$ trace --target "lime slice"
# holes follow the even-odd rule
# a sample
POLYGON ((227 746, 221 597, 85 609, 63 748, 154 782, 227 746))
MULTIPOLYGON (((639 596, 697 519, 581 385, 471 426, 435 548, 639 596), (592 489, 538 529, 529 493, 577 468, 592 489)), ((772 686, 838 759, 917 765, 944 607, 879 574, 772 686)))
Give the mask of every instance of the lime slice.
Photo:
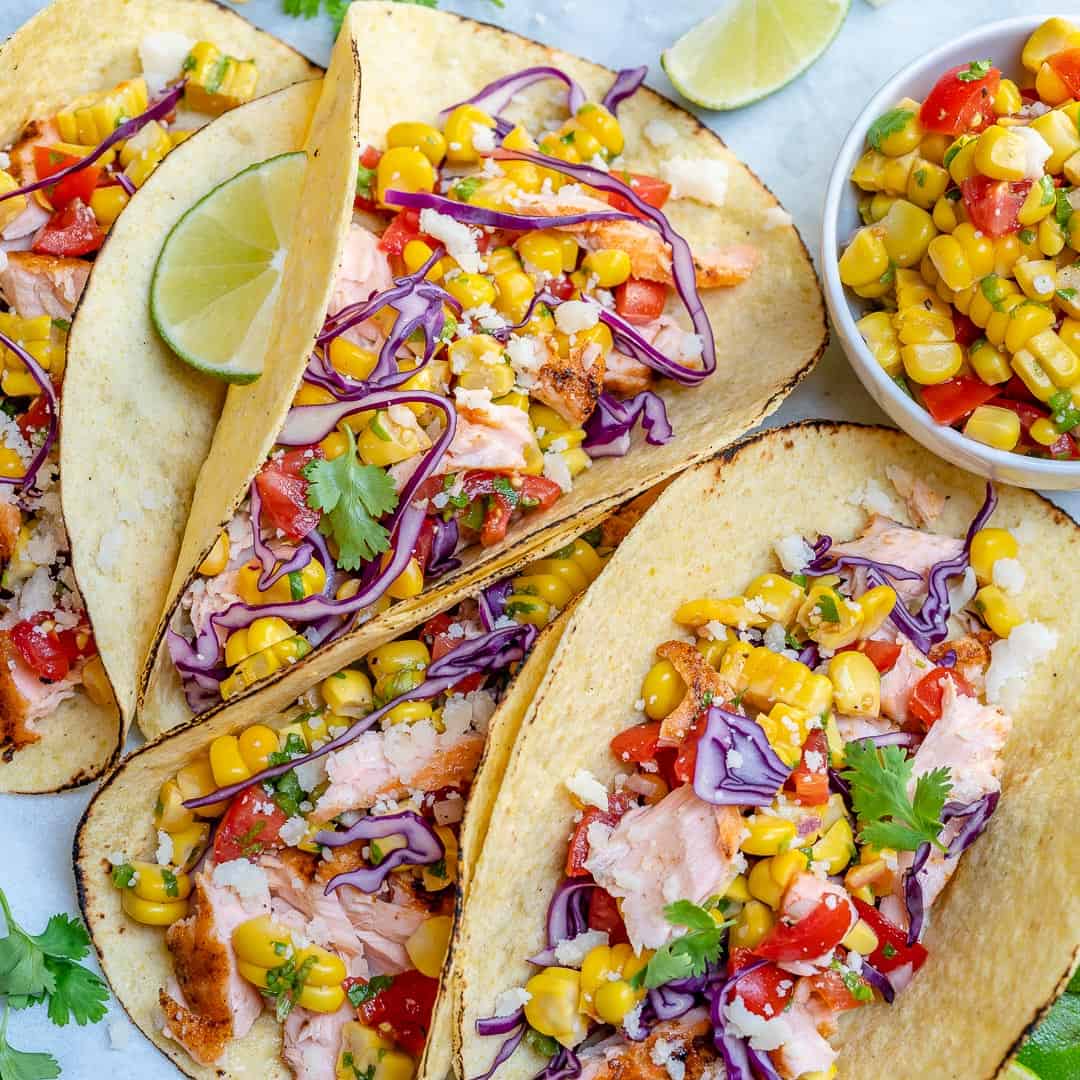
POLYGON ((780 89, 805 70, 823 53, 841 26, 850 5, 850 0, 727 0, 718 12, 689 31, 661 56, 662 65, 677 90, 690 101, 708 109, 729 110, 745 105, 780 89))
POLYGON ((249 167, 214 188, 179 219, 166 238, 156 264, 150 290, 150 315, 159 334, 177 355, 193 368, 230 382, 249 383, 261 375, 271 327, 271 314, 279 291, 307 157, 302 151, 279 155, 249 167))
POLYGON ((1002 1076, 1002 1080, 1040 1080, 1039 1076, 1028 1068, 1014 1060, 1010 1064, 1002 1076))

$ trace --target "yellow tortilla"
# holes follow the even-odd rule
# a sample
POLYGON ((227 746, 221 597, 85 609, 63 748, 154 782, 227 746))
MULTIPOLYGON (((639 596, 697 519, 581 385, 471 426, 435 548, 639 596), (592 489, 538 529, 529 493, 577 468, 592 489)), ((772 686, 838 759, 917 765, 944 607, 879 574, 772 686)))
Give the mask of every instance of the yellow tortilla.
MULTIPOLYGON (((808 254, 791 225, 773 226, 775 199, 718 138, 688 113, 649 90, 642 90, 619 109, 627 141, 626 163, 631 170, 656 173, 662 156, 641 136, 644 125, 652 119, 668 122, 677 134, 663 155, 718 159, 728 166, 728 192, 722 208, 676 199, 666 209, 675 227, 700 249, 741 241, 755 244, 763 259, 750 280, 736 289, 703 292, 720 354, 717 372, 696 389, 661 386, 677 436, 664 447, 647 446, 639 435, 628 457, 600 459, 550 511, 527 515, 498 546, 465 552, 462 568, 443 578, 417 598, 397 604, 338 643, 276 673, 269 681, 313 682, 341 667, 341 651, 358 653, 395 636, 394 619, 412 623, 499 578, 525 551, 533 555, 558 546, 552 535, 572 520, 585 527, 625 500, 693 462, 708 457, 771 413, 814 363, 825 345, 826 329, 821 296, 808 254)), ((589 98, 600 99, 614 77, 608 69, 491 26, 423 7, 370 1, 351 9, 363 79, 359 142, 382 146, 389 125, 406 119, 434 123, 438 112, 499 77, 532 65, 555 65, 579 81, 589 98), (402 83, 402 65, 408 68, 407 86, 402 83)), ((230 400, 257 394, 258 407, 227 409, 198 488, 168 607, 169 618, 196 568, 245 495, 281 427, 304 370, 308 354, 278 352, 254 389, 230 389, 230 400)), ((151 735, 185 721, 191 715, 160 635, 145 676, 139 724, 151 735)), ((527 91, 509 113, 542 127, 550 107, 551 83, 527 91)), ((283 307, 293 309, 293 299, 283 290, 283 307)))
MULTIPOLYGON (((189 1077, 227 1079, 257 1076, 262 1080, 286 1080, 291 1074, 281 1058, 281 1026, 265 1012, 245 1038, 232 1041, 213 1069, 197 1065, 176 1043, 161 1034, 158 992, 173 972, 162 928, 145 927, 128 918, 121 909, 121 893, 111 883, 109 856, 118 851, 130 859, 154 850, 157 842, 151 817, 161 784, 191 759, 205 752, 214 737, 238 733, 256 721, 280 729, 304 710, 294 706, 270 717, 261 699, 246 699, 221 711, 208 721, 191 723, 134 752, 105 781, 85 812, 74 842, 74 866, 81 907, 102 967, 118 1000, 145 1035, 189 1077)), ((459 894, 468 887, 466 868, 476 859, 498 786, 499 763, 505 761, 533 692, 543 676, 567 618, 565 614, 542 633, 490 721, 484 760, 485 780, 473 784, 462 829, 459 894)), ((421 1080, 443 1080, 450 1071, 450 986, 453 970, 448 962, 444 972, 427 1046, 418 1074, 421 1080)))
MULTIPOLYGON (((162 239, 183 210, 218 183, 253 162, 301 146, 320 84, 312 81, 232 111, 191 138, 166 160, 132 201, 97 258, 69 338, 61 423, 61 496, 76 572, 105 666, 116 691, 123 723, 113 707, 96 706, 81 692, 35 726, 42 738, 0 766, 0 791, 43 792, 81 783, 98 776, 117 755, 134 707, 136 672, 149 644, 175 560, 197 473, 209 448, 223 393, 215 382, 199 378, 172 356, 151 331, 143 304, 119 302, 131 274, 151 270, 162 239), (115 532, 122 538, 121 556, 107 573, 94 562, 104 537, 115 532)), ((45 117, 83 92, 107 88, 142 71, 136 49, 146 33, 165 29, 209 39, 230 52, 257 60, 260 91, 271 92, 317 75, 319 70, 296 52, 227 9, 203 0, 58 0, 29 21, 0 47, 0 145, 15 141, 29 119, 45 117)))
MULTIPOLYGON (((983 499, 983 481, 947 465, 897 431, 813 421, 751 438, 677 478, 617 551, 572 616, 526 716, 503 779, 458 932, 454 997, 454 1067, 460 1077, 486 1072, 501 1041, 476 1035, 475 1019, 491 1015, 498 993, 524 984, 535 971, 525 960, 544 946, 545 911, 561 873, 574 812, 563 782, 577 768, 587 769, 607 785, 619 770, 608 741, 628 724, 656 646, 678 632, 671 615, 680 603, 702 595, 736 595, 754 575, 777 568, 772 544, 791 533, 853 536, 867 516, 856 503, 869 482, 890 490, 885 467, 899 464, 950 498, 933 530, 961 536, 983 499)), ((1026 677, 1005 756, 1001 801, 986 833, 967 854, 935 907, 926 940, 931 957, 893 1006, 875 1005, 842 1016, 838 1080, 899 1075, 957 1080, 988 1080, 1004 1065, 1024 1031, 1062 988, 1080 947, 1080 846, 1070 841, 1068 811, 1077 773, 1080 628, 1062 598, 1062 584, 1080 572, 1080 530, 1067 516, 1034 493, 1003 487, 992 525, 1027 530, 1019 553, 1027 576, 1020 602, 1025 618, 1039 620, 1059 634, 1055 652, 1026 677)), ((524 1046, 497 1072, 497 1080, 516 1080, 536 1074, 543 1062, 524 1046)))

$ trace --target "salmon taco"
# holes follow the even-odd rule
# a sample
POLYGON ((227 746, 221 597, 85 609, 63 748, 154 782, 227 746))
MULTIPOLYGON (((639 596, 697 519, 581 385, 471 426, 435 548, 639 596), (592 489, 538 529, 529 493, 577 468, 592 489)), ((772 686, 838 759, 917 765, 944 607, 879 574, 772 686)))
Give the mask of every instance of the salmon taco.
POLYGON ((366 1076, 445 1078, 450 1068, 450 1014, 446 975, 457 899, 468 891, 500 773, 566 617, 557 617, 601 570, 628 522, 621 516, 363 656, 307 690, 276 713, 266 702, 275 689, 173 733, 135 753, 109 778, 86 812, 76 843, 76 869, 83 906, 103 967, 121 1003, 149 1037, 191 1076, 286 1076, 322 1080, 366 1076), (476 777, 482 759, 487 780, 476 777))
POLYGON ((114 333, 119 321, 116 284, 136 254, 129 237, 162 237, 169 224, 169 201, 196 197, 227 176, 263 156, 301 148, 319 83, 285 92, 274 107, 244 106, 249 99, 319 74, 303 57, 220 6, 201 0, 56 0, 0 46, 0 145, 0 628, 0 791, 44 791, 91 779, 117 754, 121 739, 112 649, 144 654, 158 611, 140 631, 137 617, 124 622, 125 640, 117 647, 107 625, 113 609, 159 608, 164 598, 198 468, 207 451, 220 397, 218 390, 178 378, 175 359, 140 342, 138 351, 114 333), (104 467, 103 460, 85 458, 74 471, 61 466, 66 442, 79 443, 86 427, 103 440, 128 445, 139 439, 127 413, 109 396, 109 384, 128 361, 147 378, 139 384, 162 416, 154 448, 138 451, 156 461, 167 481, 118 507, 112 500, 82 501, 79 476, 104 467), (144 576, 120 602, 115 575, 104 592, 89 589, 71 567, 87 517, 107 519, 118 513, 153 523, 154 547, 140 558, 144 576), (72 320, 83 294, 104 348, 86 364, 72 320))
POLYGON ((495 803, 458 932, 454 992, 455 1071, 463 1077, 815 1080, 904 1075, 980 1079, 996 1076, 1031 1023, 1066 983, 1080 947, 1079 856, 1060 830, 1060 805, 1075 776, 1073 700, 1077 630, 1060 603, 1060 581, 1080 560, 1077 524, 1034 494, 988 486, 939 461, 896 431, 817 422, 767 433, 685 473, 672 484, 618 551, 571 617, 524 720, 495 803), (989 1010, 971 986, 990 985, 1007 967, 1010 991, 989 1010))
POLYGON ((568 521, 587 526, 626 498, 719 448, 771 411, 813 363, 826 340, 821 300, 808 256, 788 216, 745 166, 691 116, 642 86, 645 68, 616 73, 494 28, 421 7, 368 2, 352 13, 364 82, 355 208, 313 348, 297 362, 271 362, 258 385, 273 384, 277 403, 252 426, 243 388, 234 389, 200 485, 157 646, 147 669, 141 721, 150 733, 212 710, 274 679, 298 686, 388 636, 387 614, 400 607, 412 621, 499 577, 519 551, 556 547, 568 521), (272 615, 279 639, 252 642, 248 627, 272 615), (408 57, 411 91, 400 94, 401 63, 408 57))

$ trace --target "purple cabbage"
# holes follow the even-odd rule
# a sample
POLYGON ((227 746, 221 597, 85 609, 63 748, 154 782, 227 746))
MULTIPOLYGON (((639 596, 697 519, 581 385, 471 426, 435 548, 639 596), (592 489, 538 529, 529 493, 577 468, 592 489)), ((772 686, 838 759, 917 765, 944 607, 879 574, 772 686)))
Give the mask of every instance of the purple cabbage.
POLYGON ((558 886, 552 896, 547 912, 546 947, 543 951, 529 958, 529 962, 538 966, 551 966, 556 963, 555 950, 560 942, 574 938, 588 929, 587 915, 588 911, 587 905, 592 889, 598 887, 592 882, 565 878, 558 886))
POLYGON ((739 980, 766 965, 768 961, 761 959, 748 964, 731 975, 728 979, 713 990, 710 1001, 710 1017, 713 1029, 713 1041, 725 1064, 727 1080, 754 1080, 749 1055, 749 1048, 745 1040, 730 1030, 723 1009, 728 992, 734 989, 739 980))
POLYGON ((560 69, 553 66, 535 66, 502 77, 492 82, 469 98, 443 109, 438 115, 440 123, 445 121, 454 110, 463 105, 473 105, 497 119, 516 94, 535 83, 549 79, 556 79, 564 83, 567 89, 567 107, 572 116, 585 103, 586 98, 583 90, 572 78, 560 69))
POLYGON ((365 893, 372 894, 381 888, 389 874, 397 867, 430 865, 445 857, 445 846, 432 827, 422 816, 410 810, 388 815, 364 817, 343 832, 321 831, 314 838, 317 844, 333 848, 343 846, 357 840, 371 840, 393 835, 403 835, 406 841, 405 846, 391 851, 376 867, 362 867, 334 876, 323 891, 327 896, 344 885, 350 885, 365 893))
POLYGON ((870 986, 881 994, 885 1002, 890 1004, 894 1001, 896 991, 887 975, 877 970, 864 959, 859 972, 862 979, 870 986))
POLYGON ((693 782, 694 791, 701 799, 714 805, 767 806, 792 773, 773 751, 763 730, 754 720, 713 704, 708 710, 705 730, 699 742, 693 782))
POLYGON ((434 522, 434 532, 430 557, 425 572, 425 578, 435 579, 461 567, 461 560, 454 557, 459 540, 459 526, 456 517, 446 521, 436 518, 434 522))
POLYGON ((504 613, 508 597, 513 591, 513 578, 507 578, 482 590, 478 596, 478 604, 481 623, 486 631, 493 630, 496 622, 504 613))
POLYGON ((643 336, 635 326, 611 308, 601 308, 599 317, 611 330, 615 345, 626 354, 661 375, 687 386, 697 385, 714 369, 715 363, 709 370, 686 367, 668 358, 643 336))
POLYGON ((646 440, 653 445, 662 445, 671 439, 673 432, 668 419, 663 399, 653 391, 643 390, 631 399, 621 401, 613 397, 606 391, 601 392, 595 409, 585 425, 586 436, 582 445, 592 458, 625 455, 630 448, 632 430, 639 417, 646 432, 646 440))
POLYGON ((925 897, 919 877, 930 855, 932 845, 927 841, 923 841, 917 848, 912 865, 903 875, 903 895, 909 918, 907 945, 912 947, 921 937, 925 923, 926 909, 925 897))
POLYGON ((810 641, 800 651, 797 658, 798 662, 812 669, 816 667, 819 662, 820 656, 819 648, 816 642, 810 641))
POLYGON ((517 1027, 525 1023, 524 1008, 519 1006, 515 1011, 507 1016, 482 1018, 476 1019, 475 1026, 477 1033, 484 1037, 509 1034, 517 1027))
POLYGON ((960 830, 950 843, 946 851, 945 858, 956 858, 966 850, 984 831, 999 802, 1001 792, 993 791, 968 804, 953 802, 947 803, 943 809, 941 819, 943 823, 960 818, 963 822, 960 830))
POLYGON ((0 203, 21 194, 28 194, 55 184, 66 177, 91 165, 117 143, 131 138, 149 122, 161 119, 174 110, 184 89, 185 80, 172 87, 156 102, 139 115, 124 122, 112 132, 86 156, 60 169, 46 177, 0 194, 0 203))
MULTIPOLYGON (((23 475, 19 477, 0 476, 0 485, 8 485, 29 490, 32 486, 38 472, 45 461, 58 433, 58 402, 55 390, 49 376, 35 359, 20 344, 0 331, 0 344, 18 357, 39 387, 47 402, 49 417, 49 424, 44 438, 40 446, 35 452, 23 475)), ((0 201, 14 193, 0 196, 0 201)))
POLYGON ((758 1050, 747 1044, 747 1055, 754 1072, 760 1080, 782 1080, 773 1066, 770 1058, 767 1052, 758 1050))
MULTIPOLYGON (((470 1080, 489 1080, 503 1063, 510 1058, 517 1049, 523 1039, 527 1026, 523 1021, 523 1010, 518 1010, 522 1014, 522 1019, 516 1029, 511 1032, 501 1045, 489 1069, 470 1080)), ((502 1018, 489 1018, 477 1020, 476 1025, 478 1031, 481 1035, 496 1034, 494 1031, 481 1030, 481 1025, 486 1025, 491 1020, 497 1020, 502 1018)))
POLYGON ((673 988, 673 984, 668 984, 648 991, 648 1003, 657 1020, 661 1022, 673 1020, 683 1015, 695 1006, 696 996, 694 992, 677 989, 673 988))
POLYGON ((614 82, 602 99, 601 104, 615 115, 620 104, 639 89, 648 73, 648 65, 643 65, 636 68, 621 69, 616 75, 614 82))
POLYGON ((566 1047, 560 1047, 557 1053, 552 1057, 544 1068, 532 1080, 573 1080, 581 1074, 582 1069, 580 1061, 574 1051, 566 1047))

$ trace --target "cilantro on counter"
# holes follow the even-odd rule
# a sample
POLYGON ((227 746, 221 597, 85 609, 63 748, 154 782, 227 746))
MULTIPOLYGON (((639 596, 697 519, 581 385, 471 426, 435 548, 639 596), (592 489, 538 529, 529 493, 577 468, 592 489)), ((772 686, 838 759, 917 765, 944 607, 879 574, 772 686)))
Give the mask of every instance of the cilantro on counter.
MULTIPOLYGON (((318 15, 320 7, 324 7, 333 25, 336 34, 339 31, 351 0, 283 0, 283 10, 287 15, 309 19, 318 15)), ((395 0, 395 2, 434 8, 438 6, 438 0, 395 0)), ((491 0, 496 6, 503 7, 503 0, 491 0)))
POLYGON ((7 1026, 10 1008, 5 1005, 3 1017, 0 1021, 0 1076, 5 1080, 52 1080, 60 1076, 61 1070, 55 1058, 50 1053, 39 1053, 17 1050, 7 1042, 7 1026))
POLYGON ((845 748, 847 767, 842 776, 851 786, 852 802, 860 824, 859 840, 874 847, 915 851, 923 841, 943 848, 938 838, 942 828, 941 813, 952 787, 949 768, 942 767, 923 774, 916 781, 913 797, 908 797, 908 787, 912 777, 913 765, 899 746, 888 746, 879 749, 867 743, 849 742, 845 748))
POLYGON ((378 519, 397 508, 398 499, 393 482, 384 468, 361 463, 356 455, 355 440, 351 429, 346 426, 347 451, 335 459, 314 458, 302 469, 309 484, 307 500, 310 508, 324 511, 319 526, 320 532, 334 539, 339 549, 337 563, 343 569, 356 571, 389 548, 389 533, 378 519))

